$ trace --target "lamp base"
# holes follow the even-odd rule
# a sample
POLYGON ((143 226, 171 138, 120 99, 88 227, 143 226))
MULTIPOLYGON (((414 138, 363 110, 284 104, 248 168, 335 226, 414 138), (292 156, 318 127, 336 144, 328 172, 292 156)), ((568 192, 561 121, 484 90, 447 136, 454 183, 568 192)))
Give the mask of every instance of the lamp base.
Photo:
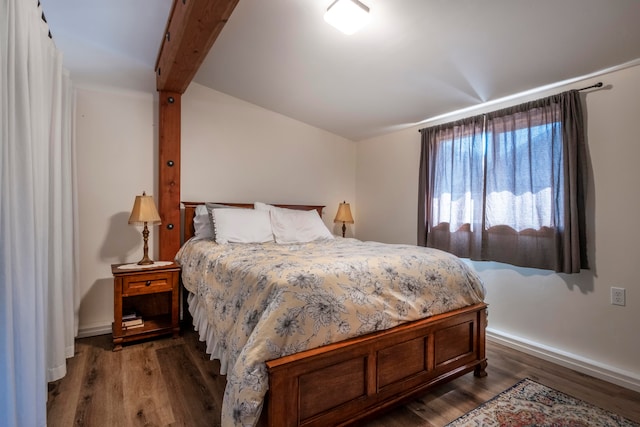
POLYGON ((149 233, 147 225, 145 221, 143 230, 142 232, 144 245, 143 243, 143 258, 136 264, 141 265, 149 265, 154 263, 154 261, 149 258, 148 253, 148 239, 149 233))
POLYGON ((136 264, 141 265, 150 265, 154 263, 155 262, 148 257, 145 257, 136 264))

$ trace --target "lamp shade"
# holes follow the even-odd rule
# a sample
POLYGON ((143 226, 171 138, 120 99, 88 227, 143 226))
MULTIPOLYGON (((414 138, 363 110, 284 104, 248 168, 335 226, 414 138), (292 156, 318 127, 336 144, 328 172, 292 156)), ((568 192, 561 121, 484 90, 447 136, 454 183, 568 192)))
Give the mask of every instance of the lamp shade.
POLYGON ((324 16, 325 21, 345 34, 350 35, 362 28, 367 22, 369 18, 369 8, 357 0, 335 0, 329 7, 324 16))
POLYGON ((344 202, 340 203, 334 222, 341 222, 346 223, 353 224, 354 222, 351 212, 349 203, 344 202))
POLYGON ((161 224, 161 219, 157 210, 152 196, 146 195, 144 191, 142 196, 136 196, 128 223, 131 224, 143 225, 144 223, 155 224, 161 224))

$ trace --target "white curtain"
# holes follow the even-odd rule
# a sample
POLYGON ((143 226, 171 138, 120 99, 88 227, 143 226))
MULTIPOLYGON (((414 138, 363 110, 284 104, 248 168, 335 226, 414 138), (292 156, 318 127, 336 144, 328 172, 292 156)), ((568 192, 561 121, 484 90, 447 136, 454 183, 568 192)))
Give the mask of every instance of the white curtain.
POLYGON ((66 375, 66 358, 73 356, 77 322, 78 295, 76 291, 78 280, 74 151, 72 143, 72 89, 69 77, 62 68, 62 56, 48 36, 48 29, 36 0, 0 0, 0 319, 0 424, 8 426, 46 426, 47 383, 66 375))

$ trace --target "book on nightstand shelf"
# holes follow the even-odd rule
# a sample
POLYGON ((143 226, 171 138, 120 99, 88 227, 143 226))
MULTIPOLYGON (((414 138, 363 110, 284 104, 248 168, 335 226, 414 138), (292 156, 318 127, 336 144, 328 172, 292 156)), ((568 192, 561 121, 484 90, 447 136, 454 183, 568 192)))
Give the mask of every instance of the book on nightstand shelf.
POLYGON ((123 326, 122 330, 125 331, 144 327, 144 326, 143 322, 142 324, 139 324, 125 327, 123 326))
POLYGON ((122 325, 123 329, 130 329, 144 326, 144 322, 142 318, 138 316, 130 319, 128 320, 124 320, 123 318, 122 325))
POLYGON ((123 312, 122 316, 122 320, 125 321, 131 320, 140 317, 136 311, 134 310, 130 310, 132 311, 123 312))

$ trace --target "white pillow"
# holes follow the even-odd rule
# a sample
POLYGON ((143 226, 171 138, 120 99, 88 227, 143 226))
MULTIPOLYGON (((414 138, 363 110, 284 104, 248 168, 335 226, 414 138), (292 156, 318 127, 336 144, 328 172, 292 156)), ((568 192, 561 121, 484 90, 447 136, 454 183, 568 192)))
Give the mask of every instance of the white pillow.
POLYGON ((271 226, 277 243, 303 243, 321 239, 333 239, 334 237, 324 223, 316 210, 304 211, 274 207, 272 206, 270 210, 270 214, 271 226))
POLYGON ((216 242, 222 244, 231 242, 238 243, 261 243, 273 241, 273 234, 270 221, 269 212, 249 209, 217 208, 212 210, 215 229, 216 242))
POLYGON ((201 204, 196 207, 193 221, 195 236, 199 238, 214 238, 214 229, 209 216, 209 212, 204 204, 201 204))
POLYGON ((260 202, 254 202, 254 208, 255 210, 270 211, 273 209, 280 209, 275 206, 268 204, 267 204, 260 202))
POLYGON ((218 208, 226 208, 241 209, 238 207, 230 206, 223 204, 216 203, 210 202, 206 202, 205 204, 206 208, 209 218, 211 230, 212 237, 215 241, 216 238, 215 233, 215 226, 214 219, 212 213, 213 209, 218 208))

